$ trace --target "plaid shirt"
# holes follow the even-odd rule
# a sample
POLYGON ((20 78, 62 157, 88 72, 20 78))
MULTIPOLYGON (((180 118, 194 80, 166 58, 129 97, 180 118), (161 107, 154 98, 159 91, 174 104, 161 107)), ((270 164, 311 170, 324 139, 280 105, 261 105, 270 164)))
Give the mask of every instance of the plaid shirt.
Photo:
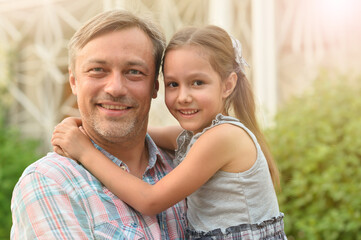
MULTIPOLYGON (((116 239, 184 239, 184 233, 186 225, 186 208, 185 201, 181 201, 174 206, 157 215, 151 216, 142 215, 123 202, 112 193, 81 165, 70 159, 61 156, 55 153, 49 153, 48 155, 29 166, 24 172, 14 189, 11 206, 13 217, 13 225, 11 231, 11 239, 17 239, 21 240, 30 239, 116 239)), ((172 170, 170 163, 172 159, 170 155, 158 149, 147 134, 146 140, 149 150, 149 164, 143 177, 143 181, 153 184, 172 170)), ((128 167, 118 159, 96 146, 101 151, 110 159, 118 165, 128 167)))

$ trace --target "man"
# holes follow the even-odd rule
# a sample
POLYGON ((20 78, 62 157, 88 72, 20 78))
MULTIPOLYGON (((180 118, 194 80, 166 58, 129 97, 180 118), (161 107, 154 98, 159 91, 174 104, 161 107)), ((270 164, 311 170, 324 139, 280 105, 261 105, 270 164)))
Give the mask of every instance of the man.
MULTIPOLYGON (((73 94, 76 95, 84 129, 97 148, 116 164, 136 176, 151 184, 156 182, 171 170, 170 162, 171 156, 158 149, 146 133, 151 99, 156 97, 159 84, 157 78, 165 43, 163 35, 154 24, 123 11, 110 11, 97 15, 76 32, 69 44, 69 80, 73 94)), ((185 201, 181 202, 169 209, 155 216, 145 216, 134 210, 116 197, 89 172, 75 161, 50 152, 48 155, 29 166, 24 172, 14 190, 12 201, 13 224, 11 232, 11 239, 180 239, 184 239, 185 217, 185 201)))

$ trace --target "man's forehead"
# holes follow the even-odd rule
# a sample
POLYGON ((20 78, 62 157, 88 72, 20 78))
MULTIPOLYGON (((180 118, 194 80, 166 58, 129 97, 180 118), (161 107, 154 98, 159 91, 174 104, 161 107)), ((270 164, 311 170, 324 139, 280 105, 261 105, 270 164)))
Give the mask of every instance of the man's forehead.
POLYGON ((94 54, 102 54, 103 51, 107 50, 110 52, 120 50, 126 52, 136 51, 140 54, 150 54, 152 57, 154 54, 154 48, 153 43, 149 36, 140 29, 136 28, 130 28, 128 29, 119 30, 102 34, 90 40, 82 47, 78 49, 78 53, 85 52, 88 50, 94 51, 94 54))

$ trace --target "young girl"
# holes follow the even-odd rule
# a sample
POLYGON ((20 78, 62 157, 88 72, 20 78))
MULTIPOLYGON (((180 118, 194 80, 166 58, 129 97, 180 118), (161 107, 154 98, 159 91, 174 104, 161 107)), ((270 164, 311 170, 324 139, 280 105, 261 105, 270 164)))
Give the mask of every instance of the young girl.
POLYGON ((187 198, 188 209, 187 216, 189 224, 188 239, 286 239, 283 223, 283 215, 279 210, 275 189, 279 185, 278 171, 256 121, 254 100, 250 85, 244 73, 245 62, 242 57, 240 43, 231 37, 221 28, 214 26, 208 26, 203 28, 186 28, 175 34, 166 48, 163 64, 163 69, 165 88, 165 101, 169 110, 184 130, 177 127, 167 127, 150 131, 150 135, 159 146, 170 149, 176 149, 176 161, 179 165, 170 173, 154 185, 150 185, 128 173, 126 169, 115 168, 113 163, 99 152, 73 121, 67 121, 56 128, 52 141, 56 151, 76 159, 90 171, 122 200, 142 213, 150 215, 161 212, 181 200, 187 198), (236 118, 229 115, 232 110, 236 118))

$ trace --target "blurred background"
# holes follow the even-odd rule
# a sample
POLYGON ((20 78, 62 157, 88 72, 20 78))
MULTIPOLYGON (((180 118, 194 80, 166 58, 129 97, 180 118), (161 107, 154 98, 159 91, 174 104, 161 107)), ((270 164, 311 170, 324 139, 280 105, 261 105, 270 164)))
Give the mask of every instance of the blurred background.
MULTIPOLYGON (((123 0, 0 0, 0 217, 0 239, 8 239, 11 225, 10 202, 12 189, 26 166, 51 150, 50 140, 54 126, 67 116, 78 116, 75 97, 71 93, 68 82, 67 65, 67 43, 75 31, 88 19, 100 12, 112 9, 125 9, 142 16, 150 16, 160 24, 169 40, 173 33, 183 26, 214 24, 224 28, 242 43, 244 57, 250 66, 246 71, 254 89, 259 110, 258 115, 280 170, 282 190, 278 193, 281 211, 285 213, 285 226, 289 239, 361 239, 361 77, 361 1, 354 0, 142 0, 127 1, 123 0)), ((161 83, 160 95, 153 101, 150 116, 150 124, 162 126, 176 123, 164 106, 163 88, 161 83)))

